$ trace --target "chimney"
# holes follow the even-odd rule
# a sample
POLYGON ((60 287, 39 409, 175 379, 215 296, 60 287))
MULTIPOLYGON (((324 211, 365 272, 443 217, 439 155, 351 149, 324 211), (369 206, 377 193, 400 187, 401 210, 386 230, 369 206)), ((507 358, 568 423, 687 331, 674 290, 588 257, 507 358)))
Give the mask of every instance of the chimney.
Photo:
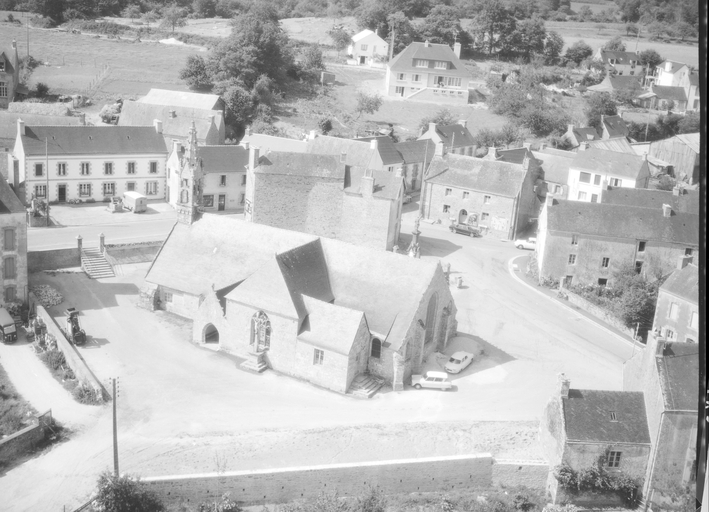
POLYGON ((316 130, 310 130, 308 137, 308 140, 314 140, 317 136, 316 130))
POLYGON ((460 120, 459 119, 458 124, 465 128, 467 128, 467 120, 460 120))
POLYGON ((569 398, 570 381, 563 372, 558 375, 558 388, 561 398, 569 398))
POLYGON ((360 186, 360 191, 363 197, 367 198, 371 198, 373 196, 374 186, 374 180, 371 169, 367 169, 364 175, 361 179, 360 186))
POLYGON ((672 213, 672 209, 671 205, 667 204, 663 204, 662 207, 663 213, 663 217, 671 217, 672 213))
POLYGON ((241 146, 247 151, 249 151, 250 143, 247 141, 243 141, 242 143, 241 141, 241 146))
POLYGON ((572 133, 573 133, 574 128, 574 124, 567 124, 567 132, 572 133))
POLYGON ((180 149, 180 141, 177 139, 172 139, 172 142, 173 152, 177 153, 180 149))
POLYGON ((683 190, 681 186, 678 184, 673 187, 673 191, 672 191, 674 196, 679 196, 683 194, 683 190))
POLYGON ((669 73, 671 71, 672 65, 670 61, 667 61, 665 64, 665 71, 669 73))
POLYGON ((601 114, 601 125, 603 125, 605 116, 604 114, 601 114))
POLYGON ((81 120, 81 124, 85 126, 86 124, 86 115, 85 113, 81 113, 79 116, 80 120, 81 120))
POLYGON ((692 256, 683 255, 678 257, 677 266, 677 270, 681 270, 687 266, 689 264, 693 262, 693 256, 692 256))
POLYGON ((21 135, 25 135, 26 133, 25 128, 25 124, 23 120, 19 119, 17 121, 17 125, 18 133, 21 135))
POLYGON ((434 155, 437 156, 442 156, 445 154, 445 150, 443 142, 439 142, 435 144, 435 151, 434 155))
POLYGON ((431 123, 433 122, 429 123, 428 131, 433 132, 435 133, 436 127, 436 123, 431 123))
POLYGON ((250 125, 246 128, 246 132, 245 135, 247 136, 251 136, 252 134, 252 129, 250 125))
POLYGON ((427 47, 430 47, 430 43, 427 39, 424 44, 426 48, 427 47))
POLYGON ((340 163, 346 163, 347 157, 347 153, 345 152, 341 152, 340 157, 340 163))
POLYGON ((170 118, 176 118, 176 111, 171 109, 169 112, 170 118))
POLYGON ((254 146, 250 146, 249 149, 249 170, 254 170, 257 165, 258 167, 258 163, 260 155, 259 148, 254 146))
POLYGON ((461 50, 461 44, 457 42, 454 44, 453 50, 456 57, 460 58, 461 50))
POLYGON ((378 140, 375 138, 370 141, 370 149, 374 150, 378 148, 378 140))
POLYGON ((162 134, 163 132, 163 124, 161 120, 155 119, 154 122, 154 127, 156 131, 158 134, 162 134))
POLYGON ((488 152, 486 156, 487 159, 492 160, 496 160, 497 158, 497 151, 496 147, 492 146, 491 146, 489 147, 488 148, 488 152))
POLYGON ((378 37, 378 28, 376 28, 374 32, 376 36, 377 35, 378 37))

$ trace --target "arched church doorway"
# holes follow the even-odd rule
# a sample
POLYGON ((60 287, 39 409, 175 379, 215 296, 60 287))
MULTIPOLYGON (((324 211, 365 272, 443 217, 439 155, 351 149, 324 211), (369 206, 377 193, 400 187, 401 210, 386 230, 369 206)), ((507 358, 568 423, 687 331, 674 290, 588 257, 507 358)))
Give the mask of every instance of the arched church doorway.
POLYGON ((219 333, 215 326, 210 323, 205 326, 203 340, 204 343, 219 343, 219 333))

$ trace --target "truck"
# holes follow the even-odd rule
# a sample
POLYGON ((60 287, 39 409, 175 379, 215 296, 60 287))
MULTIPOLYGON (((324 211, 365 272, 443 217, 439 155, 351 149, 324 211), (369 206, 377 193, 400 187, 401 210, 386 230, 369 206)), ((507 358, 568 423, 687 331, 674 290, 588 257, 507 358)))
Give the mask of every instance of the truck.
POLYGON ((0 334, 2 337, 2 342, 8 344, 14 343, 17 339, 17 331, 14 319, 4 307, 0 307, 0 334))
POLYGON ((147 211, 147 197, 137 192, 133 191, 128 191, 123 193, 123 207, 135 213, 141 213, 147 211))

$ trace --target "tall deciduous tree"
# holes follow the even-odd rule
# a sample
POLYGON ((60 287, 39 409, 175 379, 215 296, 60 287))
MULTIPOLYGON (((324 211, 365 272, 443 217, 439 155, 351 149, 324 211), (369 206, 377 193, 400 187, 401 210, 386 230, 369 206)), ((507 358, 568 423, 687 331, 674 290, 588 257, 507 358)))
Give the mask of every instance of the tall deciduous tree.
POLYGON ((587 44, 583 40, 579 40, 568 48, 565 54, 565 58, 570 61, 572 61, 578 65, 585 59, 589 57, 593 54, 593 49, 587 44))
POLYGON ((204 58, 200 55, 192 55, 187 58, 186 66, 179 72, 179 78, 185 81, 190 88, 195 89, 208 90, 213 87, 213 83, 207 69, 207 64, 204 58))
POLYGON ((548 31, 544 46, 544 56, 547 64, 552 65, 556 64, 559 60, 565 43, 563 37, 554 31, 548 31))
POLYGON ((363 113, 371 114, 377 111, 381 107, 382 101, 382 97, 377 94, 369 94, 365 92, 359 91, 356 96, 356 105, 354 111, 357 115, 356 120, 358 120, 363 113))
POLYGON ((403 12, 399 11, 391 14, 387 17, 387 21, 390 31, 394 31, 394 42, 393 55, 396 55, 402 51, 414 41, 421 39, 417 29, 410 21, 403 12))
POLYGON ((509 51, 513 52, 521 56, 528 62, 534 54, 543 54, 546 35, 546 31, 544 21, 540 18, 535 16, 531 19, 518 22, 515 30, 510 37, 509 46, 509 51))
POLYGON ((608 51, 616 51, 621 52, 626 51, 626 46, 620 36, 615 36, 603 45, 603 50, 608 51))
POLYGON ((475 32, 481 37, 481 46, 487 49, 489 55, 496 51, 504 40, 506 34, 510 34, 514 31, 515 25, 515 20, 506 8, 504 4, 501 0, 482 0, 476 5, 475 14, 473 20, 475 32))
POLYGON ((455 7, 443 5, 438 5, 433 8, 425 19, 421 29, 421 38, 426 39, 433 43, 446 44, 451 46, 457 41, 466 47, 470 42, 470 37, 460 24, 460 11, 455 7))
POLYGON ((346 31, 342 28, 335 28, 327 32, 333 42, 333 44, 338 53, 346 48, 350 45, 351 41, 351 35, 346 31))
POLYGON ((162 16, 161 27, 170 29, 173 34, 176 28, 185 26, 187 22, 186 19, 186 11, 174 3, 162 10, 162 16))

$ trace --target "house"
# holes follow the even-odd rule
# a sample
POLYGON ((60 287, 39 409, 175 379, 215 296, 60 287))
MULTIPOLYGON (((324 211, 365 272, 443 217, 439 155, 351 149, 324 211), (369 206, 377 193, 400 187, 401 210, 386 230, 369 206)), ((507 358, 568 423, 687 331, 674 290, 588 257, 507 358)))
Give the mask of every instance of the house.
POLYGON ((656 67, 653 73, 647 77, 646 81, 648 86, 675 87, 681 87, 685 92, 687 100, 686 110, 698 111, 700 103, 699 77, 697 72, 684 63, 666 60, 656 67))
POLYGON ((639 96, 640 104, 643 108, 647 108, 661 110, 670 110, 683 112, 687 110, 687 95, 683 87, 675 86, 663 86, 652 84, 649 91, 639 96))
POLYGON ((241 146, 231 145, 200 145, 195 122, 193 123, 188 135, 186 146, 178 141, 174 142, 167 160, 166 168, 167 188, 166 196, 167 202, 176 208, 179 199, 180 181, 183 170, 190 160, 190 155, 194 153, 201 166, 203 175, 201 208, 205 211, 242 211, 245 203, 246 175, 246 168, 248 164, 248 150, 241 146))
MULTIPOLYGON (((244 136, 240 141, 242 144, 247 143, 252 146, 258 147, 262 153, 270 151, 281 151, 301 153, 307 152, 307 139, 296 139, 253 133, 251 127, 247 127, 244 136)), ((314 132, 312 137, 315 138, 314 132)))
POLYGON ((382 170, 386 170, 392 172, 397 169, 401 169, 404 162, 403 157, 396 147, 394 142, 391 137, 379 135, 380 136, 362 137, 353 140, 369 143, 376 152, 377 157, 375 161, 370 163, 370 168, 382 170))
POLYGON ((568 188, 569 170, 577 153, 573 152, 544 147, 537 151, 533 151, 532 154, 536 160, 540 162, 542 173, 543 185, 540 196, 545 197, 552 195, 557 198, 566 199, 568 196, 568 188))
POLYGON ((477 147, 475 144, 475 139, 467 128, 467 121, 463 120, 451 125, 439 125, 435 123, 429 123, 428 129, 422 132, 417 140, 431 140, 436 144, 442 144, 446 152, 456 154, 475 156, 475 151, 477 147))
POLYGON ((456 308, 440 264, 383 251, 353 245, 341 241, 212 214, 181 218, 170 233, 148 271, 140 298, 141 304, 151 309, 159 308, 193 320, 193 341, 245 358, 258 369, 266 367, 310 382, 324 388, 344 393, 368 373, 401 390, 412 372, 419 371, 425 358, 434 351, 444 349, 448 340, 456 331, 456 308))
POLYGON ((19 72, 20 70, 20 62, 17 50, 17 43, 13 39, 11 48, 6 50, 0 50, 0 108, 8 108, 9 103, 13 101, 20 86, 19 72))
POLYGON ((601 140, 607 140, 617 138, 626 138, 629 133, 628 128, 621 115, 610 116, 606 115, 601 115, 601 140))
POLYGON ((398 244, 404 188, 401 170, 395 172, 379 171, 347 165, 345 155, 340 156, 279 152, 271 152, 260 156, 257 148, 249 147, 252 156, 247 174, 245 219, 252 222, 336 239, 374 249, 391 250, 398 244))
POLYGON ((616 506, 622 504, 616 496, 566 492, 554 476, 554 468, 563 464, 578 472, 600 465, 610 475, 624 475, 641 482, 646 475, 651 449, 651 440, 643 393, 638 391, 609 391, 570 388, 570 381, 560 373, 558 390, 545 407, 540 425, 540 440, 545 457, 549 461, 550 471, 547 483, 547 490, 551 495, 553 504, 568 502, 589 507, 616 506))
POLYGON ((444 154, 442 146, 438 144, 436 153, 429 167, 422 194, 423 207, 422 211, 425 218, 449 224, 455 222, 477 225, 496 236, 512 239, 525 230, 530 222, 538 216, 539 204, 534 188, 539 173, 529 159, 521 165, 448 153, 444 154))
POLYGON ((572 200, 594 202, 598 202, 607 186, 617 187, 648 188, 650 175, 647 159, 637 155, 590 148, 577 152, 569 169, 569 191, 568 198, 572 200))
POLYGON ((19 195, 21 200, 28 203, 34 198, 63 202, 74 199, 102 201, 113 196, 120 196, 126 191, 136 191, 144 194, 150 199, 164 199, 166 194, 165 165, 167 153, 160 120, 153 126, 134 127, 118 126, 28 126, 21 120, 17 120, 17 137, 12 156, 13 176, 18 177, 14 184, 16 190, 25 189, 19 195))
POLYGON ((217 145, 224 144, 226 132, 223 110, 202 109, 191 107, 145 103, 141 101, 127 101, 123 103, 118 122, 118 126, 148 126, 153 124, 156 119, 162 121, 163 133, 167 147, 171 147, 173 139, 183 139, 194 122, 198 135, 198 142, 203 145, 217 145))
POLYGON ((401 170, 406 184, 406 190, 409 192, 417 191, 421 189, 424 174, 434 156, 435 150, 435 143, 430 139, 422 139, 424 140, 409 141, 394 143, 394 147, 398 151, 402 158, 401 170))
POLYGON ((26 211, 23 205, 5 179, 0 176, 0 230, 2 234, 2 284, 2 293, 0 300, 5 303, 18 300, 22 302, 27 302, 28 280, 27 243, 27 226, 26 211))
POLYGON ((677 268, 660 287, 655 312, 653 330, 656 335, 670 342, 677 341, 689 343, 698 343, 699 314, 698 304, 699 300, 699 279, 698 266, 692 263, 693 256, 679 256, 677 268))
POLYGON ((591 127, 578 127, 572 124, 567 124, 567 130, 561 137, 564 142, 571 146, 572 149, 577 147, 584 142, 593 141, 597 140, 600 138, 595 128, 591 127))
POLYGON ((152 88, 146 95, 137 101, 144 104, 161 105, 176 108, 184 108, 202 110, 214 110, 225 111, 225 104, 219 95, 158 89, 152 88))
POLYGON ((639 56, 637 52, 618 51, 609 51, 599 48, 593 56, 593 60, 604 64, 608 73, 614 72, 621 76, 626 75, 643 77, 645 69, 640 62, 639 56))
POLYGON ((611 94, 615 93, 629 96, 634 98, 643 93, 643 91, 640 78, 636 76, 630 76, 608 75, 598 84, 587 88, 588 91, 597 92, 605 92, 611 94))
POLYGON ((370 65, 375 62, 384 61, 388 55, 389 47, 388 43, 383 38, 379 37, 377 33, 370 30, 363 30, 352 37, 351 43, 347 50, 347 54, 352 57, 357 65, 370 65))
POLYGON ((389 137, 373 137, 366 140, 360 139, 347 139, 316 134, 315 131, 310 131, 307 142, 307 152, 316 155, 331 155, 339 158, 345 154, 345 162, 348 166, 355 167, 362 171, 367 169, 394 172, 403 165, 403 157, 393 147, 393 143, 389 137))
POLYGON ((700 105, 700 85, 698 73, 693 70, 680 76, 679 87, 683 88, 687 97, 686 111, 691 111, 698 112, 700 105))
POLYGON ((388 63, 385 82, 386 95, 399 97, 411 100, 468 105, 468 89, 472 76, 460 59, 461 43, 456 43, 453 51, 449 46, 442 44, 434 44, 427 41, 412 43, 388 63))
POLYGON ((697 480, 697 425, 699 394, 698 388, 699 376, 699 365, 705 363, 699 359, 699 345, 695 343, 673 342, 650 332, 645 350, 637 351, 623 366, 623 389, 627 391, 643 391, 652 448, 642 490, 645 504, 654 510, 668 510, 673 508, 671 495, 675 490, 694 485, 697 480))
POLYGON ((681 134, 662 140, 650 142, 648 157, 653 157, 662 160, 672 166, 672 174, 675 178, 692 185, 698 184, 700 180, 700 138, 699 133, 693 133, 689 134, 681 134))
POLYGON ((675 210, 670 204, 664 204, 660 207, 644 207, 607 203, 592 203, 552 198, 546 202, 539 217, 539 228, 537 236, 537 260, 540 279, 563 281, 565 288, 574 285, 588 285, 613 286, 613 276, 617 271, 632 265, 638 273, 643 272, 649 276, 664 276, 673 269, 679 256, 692 255, 699 249, 699 215, 675 210))
POLYGON ((700 194, 695 190, 688 190, 677 185, 672 191, 668 191, 655 189, 641 189, 609 187, 604 192, 601 198, 602 203, 657 209, 661 209, 663 205, 669 205, 673 211, 685 214, 699 215, 700 211, 700 194))

